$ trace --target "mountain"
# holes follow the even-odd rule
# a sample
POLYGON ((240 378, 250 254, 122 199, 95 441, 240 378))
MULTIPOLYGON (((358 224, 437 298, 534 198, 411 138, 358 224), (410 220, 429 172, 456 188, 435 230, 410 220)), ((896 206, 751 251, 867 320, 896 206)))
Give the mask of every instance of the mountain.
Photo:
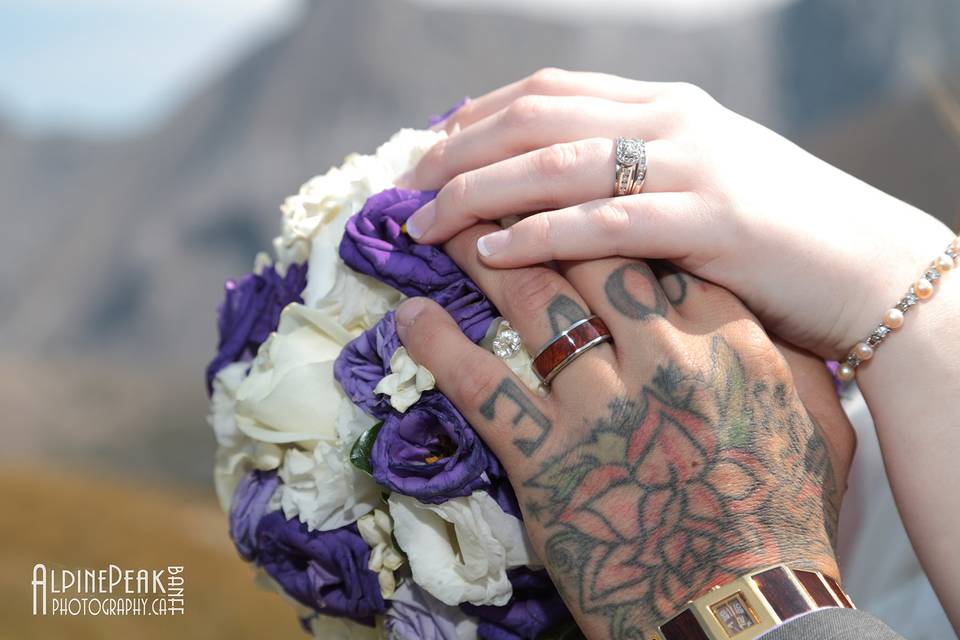
MULTIPOLYGON (((935 78, 960 59, 960 7, 952 0, 918 0, 907 5, 896 0, 807 0, 742 21, 685 29, 601 20, 577 24, 496 13, 445 10, 393 0, 322 0, 314 3, 295 29, 258 50, 201 91, 157 129, 128 140, 103 142, 64 137, 26 138, 0 126, 0 211, 4 241, 0 287, 0 402, 9 409, 3 430, 19 432, 5 452, 72 456, 203 483, 213 443, 200 424, 204 401, 200 373, 215 344, 214 315, 224 278, 244 273, 277 228, 277 207, 282 198, 353 150, 369 151, 401 126, 416 126, 467 94, 477 95, 545 66, 598 70, 654 80, 685 80, 702 85, 727 105, 782 132, 824 157, 941 216, 956 209, 960 186, 949 174, 960 148, 926 89, 912 66, 921 59, 935 78), (175 444, 157 445, 175 434, 175 444)), ((958 83, 941 82, 940 89, 954 91, 958 83)))

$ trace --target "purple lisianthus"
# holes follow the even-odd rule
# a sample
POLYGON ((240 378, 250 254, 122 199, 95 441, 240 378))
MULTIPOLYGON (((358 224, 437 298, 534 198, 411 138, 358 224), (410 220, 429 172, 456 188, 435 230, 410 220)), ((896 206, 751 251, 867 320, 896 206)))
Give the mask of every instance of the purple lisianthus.
POLYGON ((411 580, 404 580, 391 599, 391 606, 386 615, 385 626, 390 640, 459 640, 458 628, 467 624, 467 615, 457 608, 446 605, 433 597, 411 580))
POLYGON ((237 280, 228 280, 225 285, 225 298, 219 309, 218 327, 219 333, 218 352, 206 369, 207 391, 212 395, 212 382, 217 373, 227 365, 255 354, 258 348, 277 327, 282 309, 292 302, 303 302, 301 294, 306 284, 307 264, 293 264, 288 267, 286 275, 282 276, 272 267, 263 270, 261 274, 250 273, 237 280))
POLYGON ((429 122, 431 127, 435 126, 444 122, 469 101, 469 97, 464 97, 463 99, 454 105, 441 115, 437 116, 435 115, 430 117, 429 122))
POLYGON ((468 614, 479 618, 478 636, 483 640, 534 640, 546 631, 572 622, 572 617, 546 572, 542 570, 535 571, 525 567, 519 567, 508 572, 508 577, 513 587, 513 596, 507 604, 501 607, 491 606, 478 606, 465 603, 460 605, 462 610, 468 614))
POLYGON ((229 532, 239 554, 245 561, 255 561, 257 554, 257 543, 256 534, 257 528, 266 511, 267 504, 281 483, 276 471, 266 471, 254 470, 244 476, 235 489, 231 503, 229 517, 229 532))
POLYGON ((390 358, 401 344, 396 329, 395 311, 390 311, 374 326, 347 344, 336 359, 334 365, 334 376, 352 402, 373 417, 382 420, 390 413, 390 406, 385 397, 374 393, 374 389, 381 379, 390 372, 390 358))
POLYGON ((437 191, 418 191, 393 188, 369 197, 361 210, 347 221, 339 249, 340 256, 346 264, 355 270, 375 278, 410 296, 433 296, 441 290, 465 277, 455 263, 439 248, 414 242, 402 229, 402 225, 415 211, 435 197, 437 191))
POLYGON ((471 340, 478 343, 483 339, 492 322, 499 313, 492 303, 473 281, 464 276, 464 278, 449 285, 433 297, 435 301, 443 307, 457 323, 464 334, 471 340))
POLYGON ((420 400, 403 413, 392 411, 384 421, 371 453, 371 465, 374 479, 380 484, 401 494, 415 497, 426 503, 438 504, 456 496, 468 496, 475 490, 489 487, 492 478, 501 475, 499 464, 496 459, 458 410, 440 392, 430 392, 421 396, 420 400))
POLYGON ((284 590, 287 594, 302 604, 326 615, 343 616, 369 625, 373 625, 373 616, 387 610, 381 594, 377 574, 368 569, 370 548, 360 535, 355 524, 329 531, 308 531, 307 525, 294 518, 288 520, 281 511, 274 511, 264 516, 257 527, 258 563, 284 590))

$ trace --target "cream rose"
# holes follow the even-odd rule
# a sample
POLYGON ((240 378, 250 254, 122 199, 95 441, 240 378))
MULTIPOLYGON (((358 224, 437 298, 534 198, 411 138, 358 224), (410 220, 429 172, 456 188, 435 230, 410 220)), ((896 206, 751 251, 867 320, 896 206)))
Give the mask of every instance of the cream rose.
POLYGON ((254 441, 238 430, 235 413, 236 393, 246 375, 248 363, 238 362, 224 367, 213 380, 213 388, 207 420, 214 432, 218 447, 215 457, 214 481, 219 503, 224 512, 229 511, 234 491, 241 478, 252 469, 273 470, 280 462, 283 453, 276 445, 254 441))
POLYGON ((337 413, 343 395, 333 376, 333 363, 343 346, 355 337, 327 313, 294 303, 283 310, 277 331, 261 346, 248 376, 236 391, 236 416, 238 429, 254 440, 272 443, 308 443, 319 440, 335 441, 337 434, 337 413))

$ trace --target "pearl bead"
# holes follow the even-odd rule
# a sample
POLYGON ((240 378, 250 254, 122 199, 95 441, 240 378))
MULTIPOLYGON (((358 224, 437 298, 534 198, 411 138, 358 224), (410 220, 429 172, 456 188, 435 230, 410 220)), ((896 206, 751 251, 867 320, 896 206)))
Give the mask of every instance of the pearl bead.
POLYGON ((859 360, 864 361, 870 360, 874 354, 874 349, 863 341, 855 345, 852 352, 857 356, 859 360))
POLYGON ((883 319, 883 324, 890 329, 895 330, 900 328, 904 322, 904 315, 899 309, 891 308, 885 312, 883 319))
POLYGON ((854 379, 856 372, 854 368, 848 364, 844 363, 838 367, 837 372, 838 377, 843 381, 850 381, 854 379))
POLYGON ((952 257, 946 254, 942 254, 938 256, 934 262, 934 267, 942 273, 949 271, 954 267, 954 265, 952 257))
POLYGON ((913 286, 914 292, 918 298, 924 300, 930 298, 934 291, 933 284, 925 278, 920 278, 913 286))

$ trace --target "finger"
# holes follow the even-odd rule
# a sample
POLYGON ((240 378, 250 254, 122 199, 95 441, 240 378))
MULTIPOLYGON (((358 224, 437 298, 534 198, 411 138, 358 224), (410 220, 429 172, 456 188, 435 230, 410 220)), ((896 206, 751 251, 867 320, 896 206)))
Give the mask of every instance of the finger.
POLYGON ((541 70, 521 80, 499 88, 480 97, 469 101, 443 124, 446 131, 450 132, 458 128, 464 129, 503 108, 523 95, 550 95, 557 96, 584 95, 630 103, 650 102, 667 91, 671 83, 637 81, 613 75, 593 72, 574 72, 551 68, 541 70))
POLYGON ((616 257, 596 260, 558 263, 558 270, 569 281, 585 300, 593 312, 601 317, 620 341, 613 343, 617 354, 622 354, 618 361, 636 360, 636 353, 644 350, 649 343, 653 324, 659 320, 674 321, 677 315, 658 279, 646 262, 616 257))
POLYGON ((724 249, 725 241, 722 234, 710 225, 709 214, 701 197, 689 192, 647 193, 592 201, 582 205, 535 214, 521 220, 507 229, 496 231, 479 239, 477 249, 486 265, 501 268, 510 268, 556 260, 584 260, 615 255, 648 258, 681 259, 695 253, 698 261, 707 262, 724 249))
POLYGON ((553 409, 549 400, 534 397, 501 360, 467 339, 453 320, 439 305, 425 298, 413 298, 401 304, 397 311, 397 327, 399 336, 411 357, 433 373, 439 390, 456 406, 496 454, 511 476, 524 459, 538 452, 550 435, 553 409))
POLYGON ((669 302, 682 317, 693 319, 700 318, 714 313, 728 301, 723 298, 729 297, 739 305, 739 301, 726 290, 689 273, 669 261, 663 260, 652 260, 648 263, 661 285, 669 302))
POLYGON ((436 143, 417 164, 406 186, 418 189, 438 189, 458 174, 526 152, 556 144, 594 137, 638 137, 650 140, 661 138, 668 118, 673 115, 651 105, 628 104, 587 96, 547 96, 529 95, 520 98, 470 127, 436 143))
MULTIPOLYGON (((477 225, 461 232, 444 245, 445 250, 484 292, 520 335, 528 352, 534 356, 553 338, 576 322, 590 316, 592 311, 571 284, 554 270, 543 266, 528 267, 520 269, 492 269, 480 263, 475 250, 476 236, 490 231, 494 225, 477 225)), ((585 384, 600 374, 616 368, 616 357, 608 345, 602 344, 588 350, 567 366, 551 383, 551 390, 566 396, 569 390, 575 395, 582 393, 585 384)), ((614 340, 618 337, 611 329, 614 340)))
MULTIPOLYGON (((481 220, 495 220, 508 215, 561 208, 613 195, 616 170, 616 153, 614 140, 607 138, 593 138, 570 143, 562 143, 520 155, 456 176, 441 189, 437 198, 426 204, 409 219, 407 225, 410 234, 420 242, 433 244, 444 241, 462 229, 481 220)), ((652 141, 647 146, 647 156, 650 160, 644 190, 648 192, 673 191, 683 188, 690 173, 677 147, 671 141, 652 141)))

